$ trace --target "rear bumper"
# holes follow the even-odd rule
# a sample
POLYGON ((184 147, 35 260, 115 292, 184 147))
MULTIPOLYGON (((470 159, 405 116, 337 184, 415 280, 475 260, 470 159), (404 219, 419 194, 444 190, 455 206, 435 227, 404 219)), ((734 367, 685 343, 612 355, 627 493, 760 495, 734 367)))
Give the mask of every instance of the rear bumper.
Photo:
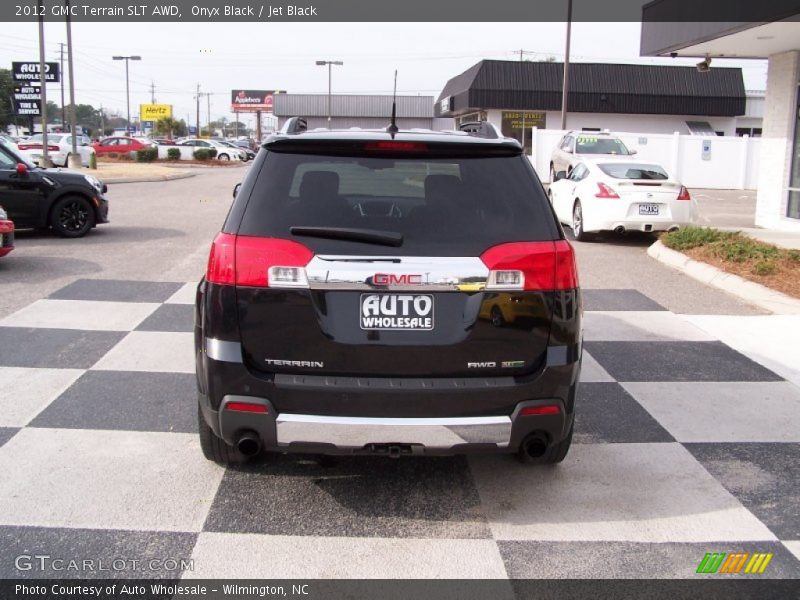
POLYGON ((219 411, 214 410, 200 398, 203 416, 218 436, 233 446, 244 433, 256 433, 266 450, 289 453, 313 453, 332 454, 443 455, 516 451, 523 439, 533 433, 541 434, 552 443, 560 441, 567 435, 572 424, 573 414, 565 414, 564 405, 558 400, 542 400, 520 403, 511 415, 472 417, 412 418, 354 417, 277 413, 271 403, 263 398, 230 395, 225 397, 219 411), (244 413, 225 409, 230 402, 244 402, 266 406, 267 413, 244 413), (523 408, 545 404, 559 406, 559 414, 520 416, 523 408))

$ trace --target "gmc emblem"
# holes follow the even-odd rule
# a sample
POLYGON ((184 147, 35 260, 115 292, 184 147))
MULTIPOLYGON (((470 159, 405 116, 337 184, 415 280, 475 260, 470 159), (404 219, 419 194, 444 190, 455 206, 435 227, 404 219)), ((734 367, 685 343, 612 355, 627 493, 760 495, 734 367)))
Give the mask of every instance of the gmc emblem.
POLYGON ((401 285, 418 285, 422 283, 422 277, 418 274, 397 274, 377 273, 371 277, 371 284, 378 286, 401 285))

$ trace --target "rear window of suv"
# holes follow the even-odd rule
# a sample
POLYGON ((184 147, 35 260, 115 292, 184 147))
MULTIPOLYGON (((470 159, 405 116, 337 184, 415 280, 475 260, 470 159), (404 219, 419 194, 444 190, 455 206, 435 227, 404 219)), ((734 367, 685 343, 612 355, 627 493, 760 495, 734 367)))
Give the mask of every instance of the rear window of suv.
POLYGON ((505 242, 555 239, 558 234, 542 188, 526 158, 520 156, 443 158, 348 156, 291 153, 270 151, 254 183, 239 231, 241 235, 276 237, 299 241, 318 253, 437 256, 477 256, 489 247, 505 242), (331 227, 375 230, 401 234, 404 242, 398 248, 347 240, 334 240, 291 234, 291 227, 331 227))

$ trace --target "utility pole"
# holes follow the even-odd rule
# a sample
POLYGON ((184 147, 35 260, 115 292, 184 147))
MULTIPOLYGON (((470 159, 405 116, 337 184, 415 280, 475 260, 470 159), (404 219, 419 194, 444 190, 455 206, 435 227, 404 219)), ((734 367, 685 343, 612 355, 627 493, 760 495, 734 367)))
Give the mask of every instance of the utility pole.
POLYGON ((328 107, 328 114, 327 121, 328 129, 331 129, 332 111, 332 65, 343 66, 343 61, 318 60, 314 62, 318 66, 328 66, 328 97, 327 101, 328 107))
POLYGON ((197 129, 196 133, 197 137, 200 137, 200 85, 198 82, 197 86, 196 97, 196 129, 197 129))
POLYGON ((77 148, 77 136, 76 109, 74 93, 75 89, 74 82, 74 70, 71 27, 70 4, 70 0, 65 0, 66 14, 67 54, 69 73, 70 117, 71 151, 68 157, 67 166, 70 168, 81 168, 82 164, 81 158, 77 148))
POLYGON ((39 62, 40 70, 39 76, 41 97, 42 146, 42 157, 40 161, 40 167, 48 168, 53 166, 48 154, 47 125, 47 109, 46 86, 45 55, 44 32, 44 15, 40 12, 39 19, 39 48, 40 58, 39 62))
POLYGON ((151 104, 155 104, 156 103, 155 92, 155 86, 153 81, 151 79, 150 93, 151 91, 151 104))
POLYGON ((207 128, 208 136, 212 138, 211 131, 211 119, 210 102, 211 92, 206 92, 207 104, 207 128))
POLYGON ((101 123, 100 129, 101 129, 99 138, 105 137, 104 111, 101 103, 100 108, 100 125, 101 123))
POLYGON ((65 43, 59 43, 60 49, 60 76, 61 82, 60 86, 61 90, 61 113, 62 131, 66 126, 65 106, 64 71, 64 53, 65 43))
POLYGON ((112 56, 113 60, 125 60, 126 88, 127 119, 127 131, 128 135, 131 135, 130 106, 129 79, 129 61, 133 60, 137 61, 141 60, 141 56, 112 56))
POLYGON ((561 125, 561 130, 567 130, 567 125, 568 95, 569 91, 569 76, 570 44, 571 32, 572 10, 572 0, 568 0, 567 10, 566 46, 563 75, 562 104, 561 125))

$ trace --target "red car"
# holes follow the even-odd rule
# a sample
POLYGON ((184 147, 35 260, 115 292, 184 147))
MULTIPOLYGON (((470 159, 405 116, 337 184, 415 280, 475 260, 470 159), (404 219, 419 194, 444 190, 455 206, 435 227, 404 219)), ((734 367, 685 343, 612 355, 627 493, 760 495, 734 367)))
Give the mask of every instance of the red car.
POLYGON ((113 153, 118 154, 125 154, 130 152, 152 147, 152 143, 146 142, 132 137, 120 136, 106 138, 91 145, 98 155, 109 154, 113 153))
POLYGON ((14 223, 7 218, 7 214, 4 209, 0 205, 0 257, 3 257, 12 251, 14 247, 14 223))

